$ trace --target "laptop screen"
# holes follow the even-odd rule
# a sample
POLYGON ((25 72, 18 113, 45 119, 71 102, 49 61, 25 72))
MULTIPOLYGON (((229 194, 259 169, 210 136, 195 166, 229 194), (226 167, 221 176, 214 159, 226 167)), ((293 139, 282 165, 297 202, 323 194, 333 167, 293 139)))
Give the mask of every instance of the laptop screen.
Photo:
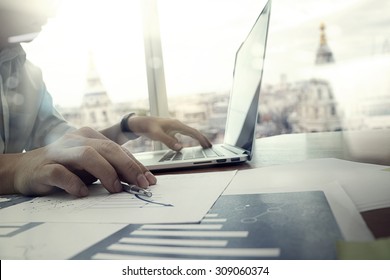
POLYGON ((262 12, 257 19, 249 34, 238 50, 236 55, 233 78, 233 83, 230 98, 225 134, 224 143, 230 145, 242 148, 247 151, 251 158, 255 134, 256 125, 258 114, 258 106, 261 83, 265 53, 270 13, 271 1, 268 1, 262 12))

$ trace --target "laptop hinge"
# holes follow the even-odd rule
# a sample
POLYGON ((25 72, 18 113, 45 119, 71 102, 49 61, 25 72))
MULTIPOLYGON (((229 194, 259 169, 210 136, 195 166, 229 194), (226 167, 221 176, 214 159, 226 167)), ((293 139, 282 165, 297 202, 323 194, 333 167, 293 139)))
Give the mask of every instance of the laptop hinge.
POLYGON ((249 154, 249 152, 245 150, 238 147, 233 146, 228 144, 223 144, 221 147, 233 153, 238 155, 245 154, 249 154))

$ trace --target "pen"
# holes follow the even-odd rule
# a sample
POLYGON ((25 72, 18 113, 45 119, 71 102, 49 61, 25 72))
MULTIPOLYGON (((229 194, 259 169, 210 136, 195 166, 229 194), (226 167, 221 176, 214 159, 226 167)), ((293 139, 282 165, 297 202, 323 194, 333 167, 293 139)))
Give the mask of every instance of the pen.
POLYGON ((152 192, 148 190, 146 190, 137 186, 133 185, 122 184, 123 186, 123 191, 133 194, 144 195, 142 196, 152 197, 152 192))

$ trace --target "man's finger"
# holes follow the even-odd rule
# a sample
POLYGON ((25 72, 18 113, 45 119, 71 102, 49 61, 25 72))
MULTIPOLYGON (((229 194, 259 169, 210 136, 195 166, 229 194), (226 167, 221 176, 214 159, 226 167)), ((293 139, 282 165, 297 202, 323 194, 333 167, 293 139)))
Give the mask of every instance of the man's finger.
POLYGON ((79 177, 60 164, 51 164, 46 166, 45 165, 43 175, 47 178, 43 179, 48 182, 45 184, 52 186, 60 188, 64 190, 68 193, 75 196, 79 197, 83 197, 88 195, 88 189, 86 185, 82 181, 79 177))
POLYGON ((119 176, 116 171, 112 164, 93 147, 89 146, 84 146, 80 147, 69 148, 64 150, 58 150, 54 159, 56 162, 65 166, 71 170, 83 170, 87 172, 96 178, 100 180, 102 184, 108 191, 113 193, 122 191, 122 187, 119 181, 119 176))

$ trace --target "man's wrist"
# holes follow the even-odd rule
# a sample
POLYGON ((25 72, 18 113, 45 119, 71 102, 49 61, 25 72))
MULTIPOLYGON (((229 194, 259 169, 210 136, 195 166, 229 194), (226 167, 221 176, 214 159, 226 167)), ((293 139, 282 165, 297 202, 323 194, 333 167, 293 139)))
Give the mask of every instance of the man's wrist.
POLYGON ((122 117, 120 124, 121 131, 125 134, 132 134, 132 138, 135 139, 139 137, 129 126, 129 119, 135 115, 135 113, 129 113, 122 117))

